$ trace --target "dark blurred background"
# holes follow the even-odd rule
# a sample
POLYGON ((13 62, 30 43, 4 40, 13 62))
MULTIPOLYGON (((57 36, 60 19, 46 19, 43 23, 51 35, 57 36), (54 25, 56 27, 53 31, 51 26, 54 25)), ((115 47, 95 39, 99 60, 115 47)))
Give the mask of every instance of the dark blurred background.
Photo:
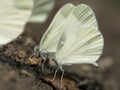
POLYGON ((26 31, 30 33, 30 31, 36 33, 34 34, 29 34, 33 36, 33 37, 38 39, 38 44, 41 36, 42 36, 49 25, 55 14, 60 7, 66 3, 68 3, 70 2, 76 5, 79 4, 83 3, 89 5, 94 11, 96 15, 98 22, 100 31, 101 31, 104 37, 104 41, 105 43, 102 57, 99 61, 101 70, 100 72, 103 72, 104 80, 107 80, 104 82, 110 82, 106 84, 110 87, 105 90, 120 90, 120 56, 120 0, 56 0, 56 2, 54 8, 47 19, 45 23, 41 24, 42 23, 31 23, 27 24, 27 29, 26 31), (103 67, 108 68, 109 72, 109 74, 108 72, 105 77, 104 73, 104 70, 102 69, 103 67), (107 78, 109 79, 104 79, 107 78))

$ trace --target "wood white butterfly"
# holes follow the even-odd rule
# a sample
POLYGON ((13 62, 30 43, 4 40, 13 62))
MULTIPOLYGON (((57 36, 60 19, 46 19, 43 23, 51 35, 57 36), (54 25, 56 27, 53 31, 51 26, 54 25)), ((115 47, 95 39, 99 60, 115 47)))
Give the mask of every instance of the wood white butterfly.
MULTIPOLYGON (((46 53, 47 53, 49 58, 56 62, 58 66, 58 69, 64 70, 62 68, 63 65, 82 64, 92 64, 97 66, 97 64, 96 62, 102 53, 104 43, 102 34, 101 33, 98 29, 98 26, 96 18, 94 13, 92 9, 88 6, 84 4, 80 4, 76 6, 73 6, 75 5, 69 3, 69 4, 64 5, 57 13, 54 18, 52 22, 43 36, 41 40, 39 48, 41 54, 46 53), (52 57, 51 55, 52 52, 52 57)), ((43 57, 42 54, 41 56, 43 57)))
POLYGON ((55 61, 61 65, 80 64, 84 63, 88 63, 96 65, 96 61, 102 53, 104 41, 103 42, 103 37, 99 30, 98 31, 98 26, 95 15, 91 8, 88 6, 84 4, 82 4, 75 6, 72 4, 66 4, 58 11, 54 18, 52 22, 43 36, 40 43, 40 48, 39 46, 40 51, 45 50, 49 53, 51 52, 55 52, 55 61))

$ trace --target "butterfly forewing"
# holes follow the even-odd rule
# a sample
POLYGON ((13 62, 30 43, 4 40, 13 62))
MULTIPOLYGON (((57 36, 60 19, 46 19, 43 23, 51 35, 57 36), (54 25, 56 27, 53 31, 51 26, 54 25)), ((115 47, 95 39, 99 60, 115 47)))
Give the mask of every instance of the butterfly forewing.
POLYGON ((74 5, 70 4, 66 4, 68 5, 64 5, 57 13, 54 18, 52 22, 43 36, 40 43, 40 50, 44 50, 45 49, 49 52, 55 52, 60 38, 63 32, 62 26, 63 28, 65 21, 66 23, 66 19, 67 19, 69 15, 72 11, 74 7, 74 5))

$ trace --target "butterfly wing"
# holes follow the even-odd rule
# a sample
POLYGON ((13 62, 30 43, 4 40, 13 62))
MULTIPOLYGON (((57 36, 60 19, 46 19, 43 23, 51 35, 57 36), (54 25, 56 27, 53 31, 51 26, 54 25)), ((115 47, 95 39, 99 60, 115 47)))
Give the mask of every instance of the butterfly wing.
POLYGON ((102 52, 103 46, 103 37, 99 30, 98 29, 98 25, 96 20, 95 15, 91 8, 88 6, 84 4, 79 4, 81 5, 76 6, 73 11, 70 15, 63 27, 64 31, 63 35, 61 37, 57 48, 56 59, 57 62, 64 65, 75 64, 90 63, 96 65, 96 60, 98 59, 102 52))
POLYGON ((32 5, 31 3, 29 7, 31 7, 31 8, 27 9, 27 10, 25 13, 24 11, 17 8, 16 8, 15 4, 16 5, 15 1, 13 0, 0 0, 0 45, 3 45, 8 43, 16 38, 23 32, 24 26, 27 20, 31 13, 32 8, 32 6, 32 5))
POLYGON ((47 50, 49 52, 55 52, 60 38, 62 33, 63 33, 63 31, 59 29, 58 28, 62 26, 71 12, 74 6, 71 4, 66 4, 68 5, 64 5, 57 13, 54 18, 52 22, 43 36, 40 43, 40 51, 45 50, 47 50))
POLYGON ((29 20, 31 22, 44 22, 46 19, 49 13, 52 9, 54 5, 55 1, 56 0, 35 0, 34 3, 34 8, 31 16, 29 20))

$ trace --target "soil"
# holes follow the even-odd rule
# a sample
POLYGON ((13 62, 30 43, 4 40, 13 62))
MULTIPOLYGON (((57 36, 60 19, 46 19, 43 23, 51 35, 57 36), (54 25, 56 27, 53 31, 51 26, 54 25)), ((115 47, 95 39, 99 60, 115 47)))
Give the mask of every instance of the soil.
POLYGON ((8 44, 4 46, 0 50, 0 90, 120 90, 119 86, 120 82, 119 75, 120 75, 119 70, 120 64, 119 58, 120 50, 120 42, 119 40, 120 36, 119 27, 120 29, 118 22, 119 24, 120 19, 117 19, 120 13, 116 12, 119 11, 119 10, 117 6, 117 0, 113 4, 112 0, 108 1, 100 0, 102 1, 96 0, 91 1, 93 2, 86 0, 85 1, 79 0, 60 0, 62 1, 57 0, 55 4, 54 10, 51 12, 48 18, 45 23, 42 24, 38 23, 29 23, 26 25, 25 32, 19 37, 15 40, 8 44), (99 60, 98 61, 99 67, 94 67, 90 65, 80 65, 64 66, 65 73, 62 82, 62 84, 60 84, 60 80, 62 72, 58 71, 57 75, 54 81, 52 81, 54 74, 56 68, 49 70, 49 67, 45 67, 43 71, 39 63, 41 62, 41 58, 36 58, 35 62, 30 62, 30 57, 34 55, 34 47, 39 44, 40 39, 43 34, 50 23, 54 15, 60 6, 66 3, 71 2, 75 4, 81 3, 85 3, 91 6, 94 10, 96 14, 96 16, 98 20, 100 29, 103 35, 105 40, 105 44, 103 52, 103 54, 99 60))

